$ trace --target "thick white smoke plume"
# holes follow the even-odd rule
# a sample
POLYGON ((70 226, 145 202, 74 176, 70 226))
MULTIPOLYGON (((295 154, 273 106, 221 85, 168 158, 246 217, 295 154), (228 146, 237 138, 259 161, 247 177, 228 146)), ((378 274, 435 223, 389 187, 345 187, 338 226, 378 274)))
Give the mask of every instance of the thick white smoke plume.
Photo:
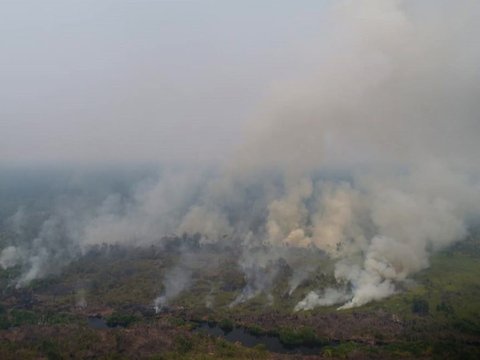
MULTIPOLYGON (((309 66, 293 70, 284 86, 277 85, 271 100, 253 121, 246 141, 237 154, 219 173, 206 177, 183 172, 163 176, 157 184, 145 184, 138 189, 133 201, 125 205, 114 197, 109 198, 76 236, 80 248, 97 243, 155 243, 169 233, 201 233, 203 243, 230 242, 244 247, 239 263, 246 276, 247 286, 232 305, 245 301, 263 291, 268 292, 276 273, 274 262, 282 256, 289 263, 289 249, 298 247, 321 251, 336 261, 335 272, 338 288, 317 289, 296 305, 296 310, 336 304, 349 308, 389 296, 412 274, 428 266, 430 254, 463 238, 480 214, 480 169, 478 159, 480 152, 480 45, 477 38, 480 33, 480 3, 472 1, 450 1, 351 0, 334 2, 320 29, 318 39, 310 39, 299 57, 309 58, 309 66)), ((184 276, 172 276, 178 283, 169 285, 169 274, 165 278, 165 293, 155 301, 159 308, 185 288, 191 280, 191 271, 184 276)), ((7 268, 24 256, 21 249, 7 247, 0 254, 0 265, 7 268)), ((41 250, 30 253, 31 271, 39 275, 38 267, 42 265, 41 250)), ((298 264, 293 270, 292 279, 303 279, 311 270, 298 264)), ((292 292, 301 280, 291 283, 292 292)), ((33 278, 28 271, 22 281, 33 278)))
POLYGON ((165 289, 163 294, 157 297, 154 301, 154 308, 157 313, 167 306, 168 306, 169 302, 179 295, 183 291, 188 288, 191 282, 192 271, 190 269, 180 266, 176 266, 168 270, 164 277, 163 285, 165 289))
POLYGON ((314 291, 310 292, 305 298, 296 305, 295 310, 310 310, 318 306, 329 306, 340 303, 344 302, 350 298, 350 296, 345 290, 341 289, 330 288, 326 288, 321 296, 314 291))
MULTIPOLYGON (((310 295, 296 307, 302 309, 322 305, 346 301, 343 308, 361 305, 395 293, 395 284, 427 266, 429 254, 465 236, 469 222, 477 219, 479 194, 477 155, 480 151, 477 139, 480 134, 479 105, 480 48, 476 39, 479 28, 475 13, 479 15, 480 5, 469 2, 427 2, 421 5, 407 1, 371 1, 346 1, 335 3, 327 20, 326 36, 320 46, 305 54, 318 60, 316 66, 305 70, 305 77, 288 83, 256 121, 255 129, 226 178, 225 199, 235 192, 236 183, 253 180, 251 174, 269 167, 280 174, 281 185, 264 193, 260 201, 265 207, 264 224, 253 237, 272 248, 286 246, 317 247, 338 260, 335 275, 340 284, 348 283, 352 290, 350 295, 327 289, 322 296, 310 295), (349 172, 349 180, 323 180, 317 173, 326 169, 349 172)), ((247 258, 240 262, 246 273, 257 264, 246 250, 247 258)))

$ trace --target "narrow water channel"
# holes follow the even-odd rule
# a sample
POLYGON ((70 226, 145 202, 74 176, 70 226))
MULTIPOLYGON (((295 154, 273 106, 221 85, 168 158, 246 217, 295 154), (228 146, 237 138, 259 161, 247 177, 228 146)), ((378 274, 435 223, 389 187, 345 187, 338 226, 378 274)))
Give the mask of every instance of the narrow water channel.
POLYGON ((109 327, 106 322, 102 317, 94 316, 89 316, 87 320, 90 327, 94 329, 105 329, 109 328, 109 327))
POLYGON ((236 327, 233 330, 226 332, 216 325, 212 326, 207 323, 201 323, 194 331, 208 334, 213 336, 220 337, 230 342, 238 342, 247 347, 253 347, 257 345, 263 345, 269 352, 284 353, 293 353, 309 355, 315 354, 319 354, 321 347, 319 346, 310 347, 304 346, 288 347, 281 343, 278 337, 267 335, 253 335, 247 332, 244 328, 236 327))
MULTIPOLYGON (((194 332, 207 334, 213 336, 222 338, 233 343, 238 342, 247 347, 254 347, 258 345, 263 345, 268 351, 277 353, 296 354, 311 355, 320 353, 321 346, 298 346, 292 347, 284 345, 277 336, 265 335, 252 335, 245 329, 241 327, 235 327, 230 331, 225 331, 217 325, 213 325, 206 323, 200 323, 194 332)), ((91 328, 98 329, 108 329, 109 327, 105 319, 100 317, 90 316, 88 319, 88 324, 91 328)))

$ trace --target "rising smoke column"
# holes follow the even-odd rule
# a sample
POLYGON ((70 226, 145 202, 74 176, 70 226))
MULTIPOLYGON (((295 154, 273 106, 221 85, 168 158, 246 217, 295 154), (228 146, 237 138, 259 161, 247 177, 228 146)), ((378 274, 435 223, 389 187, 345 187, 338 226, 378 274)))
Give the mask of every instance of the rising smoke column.
MULTIPOLYGON (((396 291, 396 284, 407 279, 410 274, 427 267, 430 254, 464 237, 471 221, 478 220, 479 174, 476 154, 480 153, 478 138, 480 134, 479 105, 480 48, 475 38, 480 29, 474 14, 479 14, 480 5, 464 1, 453 3, 363 0, 335 2, 325 20, 325 36, 305 54, 318 60, 314 66, 300 70, 297 79, 286 84, 256 120, 246 144, 227 171, 225 182, 230 184, 252 179, 249 175, 269 168, 279 174, 281 185, 259 201, 265 202, 263 224, 251 238, 270 246, 273 254, 278 246, 316 247, 337 261, 335 275, 342 289, 348 283, 349 295, 329 289, 308 296, 307 305, 298 304, 297 309, 321 305, 344 302, 343 308, 358 306, 390 295, 396 291), (345 181, 319 179, 315 174, 330 169, 347 172, 350 178, 345 181)), ((248 275, 251 252, 245 251, 247 257, 239 261, 248 275)), ((235 191, 233 186, 226 187, 225 200, 235 191)))
MULTIPOLYGON (((300 59, 310 59, 297 68, 285 70, 288 81, 279 80, 270 98, 253 118, 244 143, 233 158, 214 176, 193 176, 187 172, 168 174, 155 183, 139 187, 132 202, 120 209, 114 197, 106 200, 74 238, 83 248, 100 243, 158 244, 164 234, 202 233, 204 242, 230 242, 243 248, 238 264, 245 274, 247 285, 233 305, 269 290, 276 272, 264 272, 279 257, 289 262, 289 248, 302 248, 321 251, 335 261, 335 276, 339 287, 314 291, 296 306, 297 310, 338 303, 344 308, 356 306, 391 295, 412 274, 428 266, 429 255, 464 237, 470 224, 478 220, 480 199, 478 155, 480 151, 480 102, 480 47, 478 43, 480 4, 472 1, 454 1, 349 0, 333 2, 324 17, 316 38, 306 40, 294 55, 300 59)), ((18 261, 30 263, 36 274, 45 274, 42 263, 35 260, 47 246, 42 240, 38 248, 25 254, 21 249, 5 248, 0 256, 0 265, 7 266, 18 261)), ((293 278, 300 278, 310 271, 299 264, 293 267, 293 278)), ((190 284, 190 274, 184 284, 190 284)))

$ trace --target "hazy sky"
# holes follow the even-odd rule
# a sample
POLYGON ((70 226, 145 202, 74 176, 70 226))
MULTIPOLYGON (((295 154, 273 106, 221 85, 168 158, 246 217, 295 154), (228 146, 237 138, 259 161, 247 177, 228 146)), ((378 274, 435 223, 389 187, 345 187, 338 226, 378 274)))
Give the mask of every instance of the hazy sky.
POLYGON ((0 163, 110 162, 199 160, 223 158, 240 139, 243 126, 281 75, 301 66, 308 60, 296 55, 295 49, 302 46, 318 29, 326 1, 91 1, 2 1, 0 5, 0 163))
MULTIPOLYGON (((132 188, 131 201, 113 192, 98 209, 84 209, 84 202, 60 202, 33 242, 3 249, 0 255, 0 265, 22 263, 27 270, 18 281, 20 285, 48 273, 51 264, 64 261, 81 248, 104 243, 156 244, 163 234, 202 234, 207 240, 241 244, 239 263, 248 284, 241 294, 268 292, 272 277, 267 271, 290 247, 315 247, 335 259, 335 276, 340 286, 352 289, 352 293, 335 295, 347 307, 358 306, 397 293, 397 284, 429 265, 429 255, 465 237, 472 224, 479 224, 480 184, 480 83, 479 0, 446 0, 216 1, 166 2, 116 1, 0 2, 0 163, 95 163, 148 161, 173 162, 226 159, 228 164, 212 175, 186 167, 163 172, 157 180, 142 181, 132 188), (329 170, 349 171, 343 181, 328 175, 329 170), (242 144, 235 156, 229 157, 236 144, 242 144), (66 246, 75 250, 61 251, 66 246)), ((332 303, 328 294, 312 293, 299 304, 301 309, 332 303)), ((82 176, 75 176, 71 184, 82 184, 82 176)), ((22 208, 13 219, 21 224, 22 208)))

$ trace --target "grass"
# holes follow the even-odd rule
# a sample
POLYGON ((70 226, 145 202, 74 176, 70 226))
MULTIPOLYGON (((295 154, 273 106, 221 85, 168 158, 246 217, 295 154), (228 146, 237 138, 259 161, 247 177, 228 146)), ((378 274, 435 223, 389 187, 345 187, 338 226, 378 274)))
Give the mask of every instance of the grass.
POLYGON ((314 329, 307 327, 302 327, 297 329, 293 328, 284 328, 279 331, 279 339, 281 343, 288 347, 305 346, 318 346, 324 344, 318 337, 314 329))
MULTIPOLYGON (((321 349, 325 356, 345 357, 349 354, 362 354, 374 358, 396 357, 400 358, 425 357, 476 358, 479 354, 480 324, 480 248, 478 240, 471 239, 432 256, 429 267, 414 276, 411 282, 404 284, 404 289, 388 299, 371 303, 359 308, 339 312, 333 307, 326 307, 296 314, 295 323, 283 325, 261 324, 255 323, 256 317, 265 314, 275 314, 275 320, 292 316, 293 306, 309 292, 333 284, 332 262, 308 256, 306 262, 319 264, 311 276, 300 284, 291 296, 287 296, 289 274, 287 270, 280 272, 268 294, 264 292, 233 308, 228 307, 246 284, 241 270, 231 265, 236 260, 232 254, 223 254, 218 266, 203 273, 194 273, 191 286, 169 304, 183 309, 201 319, 207 319, 228 330, 237 325, 245 325, 250 334, 259 335, 274 331, 285 346, 310 345, 322 343, 318 330, 324 325, 310 321, 317 316, 337 316, 339 324, 354 313, 375 317, 379 313, 395 317, 404 329, 394 340, 374 326, 363 329, 361 334, 375 343, 371 344, 355 341, 345 341, 336 346, 326 346, 321 349), (213 308, 207 306, 207 298, 212 302, 213 308)), ((0 283, 4 292, 0 298, 0 328, 37 326, 69 328, 75 326, 83 329, 83 344, 94 344, 98 340, 79 315, 74 312, 78 289, 83 289, 89 307, 109 307, 115 311, 106 320, 113 326, 129 327, 118 331, 128 331, 139 326, 154 326, 156 317, 147 318, 137 312, 124 309, 127 305, 138 304, 148 307, 162 290, 162 279, 166 269, 176 262, 176 257, 164 254, 154 255, 133 253, 119 257, 103 255, 83 258, 70 266, 60 275, 34 281, 25 289, 17 290, 8 284, 18 275, 19 269, 0 270, 0 283), (33 297, 36 302, 22 304, 20 299, 33 297)), ((191 333, 189 324, 179 313, 166 318, 168 328, 176 339, 156 358, 173 359, 266 358, 269 354, 262 347, 249 349, 217 339, 191 333)), ((31 343, 1 345, 0 358, 6 358, 13 353, 24 358, 33 358, 40 354, 45 357, 64 356, 69 348, 78 346, 71 342, 64 346, 46 337, 31 343)), ((219 254, 211 254, 212 262, 219 254)))
POLYGON ((387 299, 369 304, 356 311, 371 311, 380 309, 397 314, 404 320, 411 320, 416 314, 412 307, 415 302, 422 303, 424 307, 428 307, 428 314, 431 319, 444 320, 450 318, 478 319, 480 315, 480 280, 478 276, 480 272, 480 263, 479 258, 473 257, 467 252, 463 252, 448 250, 434 255, 430 260, 431 264, 428 268, 413 277, 414 284, 410 288, 387 299))

